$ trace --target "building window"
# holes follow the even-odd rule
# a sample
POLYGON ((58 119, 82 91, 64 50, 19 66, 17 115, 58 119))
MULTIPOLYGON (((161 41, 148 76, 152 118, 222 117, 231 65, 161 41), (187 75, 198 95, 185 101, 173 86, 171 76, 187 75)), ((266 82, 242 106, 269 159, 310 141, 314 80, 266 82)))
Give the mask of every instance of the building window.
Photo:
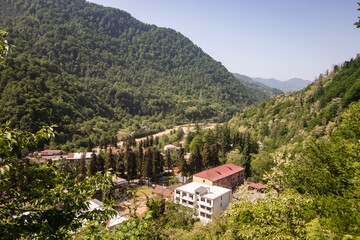
POLYGON ((222 203, 220 203, 220 207, 222 207, 222 203))
POLYGON ((203 180, 203 183, 205 183, 205 180, 203 180))

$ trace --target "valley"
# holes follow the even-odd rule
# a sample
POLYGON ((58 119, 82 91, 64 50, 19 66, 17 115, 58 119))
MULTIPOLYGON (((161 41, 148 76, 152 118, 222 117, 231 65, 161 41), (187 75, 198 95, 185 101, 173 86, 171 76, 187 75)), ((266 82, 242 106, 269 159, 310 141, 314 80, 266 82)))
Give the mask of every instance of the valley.
POLYGON ((141 22, 122 10, 103 6, 82 0, 0 0, 0 236, 5 239, 310 239, 360 239, 360 167, 360 54, 335 65, 317 76, 313 82, 297 79, 279 83, 276 79, 251 78, 245 75, 230 72, 220 61, 215 60, 187 37, 175 30, 141 22))

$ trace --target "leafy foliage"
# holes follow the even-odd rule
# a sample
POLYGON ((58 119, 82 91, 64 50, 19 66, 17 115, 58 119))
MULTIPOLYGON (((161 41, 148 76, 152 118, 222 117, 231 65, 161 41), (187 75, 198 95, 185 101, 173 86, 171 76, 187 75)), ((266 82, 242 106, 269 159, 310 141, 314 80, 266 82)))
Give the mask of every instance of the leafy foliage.
POLYGON ((27 0, 3 1, 0 16, 0 23, 10 34, 7 41, 17 44, 12 53, 13 58, 7 65, 8 70, 1 71, 0 98, 3 114, 0 122, 11 120, 12 125, 32 132, 41 124, 57 124, 62 137, 55 140, 62 144, 71 139, 78 147, 87 147, 87 140, 84 136, 90 137, 93 142, 103 134, 102 139, 108 138, 122 127, 133 127, 136 131, 145 119, 153 129, 157 128, 160 120, 164 125, 212 118, 221 122, 230 118, 232 114, 245 106, 258 101, 254 94, 232 76, 220 63, 215 61, 185 37, 176 31, 142 23, 121 10, 107 8, 80 0, 73 1, 27 0), (129 118, 137 119, 130 123, 129 118))
POLYGON ((70 233, 82 227, 84 222, 93 220, 102 221, 106 220, 112 213, 111 211, 99 211, 83 212, 88 206, 87 202, 95 193, 98 189, 105 190, 112 186, 111 175, 102 176, 99 172, 95 177, 87 178, 80 182, 71 174, 66 174, 60 169, 50 162, 40 165, 17 157, 23 149, 35 145, 40 141, 44 139, 49 138, 53 135, 51 128, 45 128, 34 134, 24 133, 6 128, 0 130, 0 145, 2 161, 0 163, 0 191, 2 196, 0 199, 0 213, 2 221, 0 223, 0 235, 5 239, 35 238, 44 239, 51 239, 68 237, 70 233))

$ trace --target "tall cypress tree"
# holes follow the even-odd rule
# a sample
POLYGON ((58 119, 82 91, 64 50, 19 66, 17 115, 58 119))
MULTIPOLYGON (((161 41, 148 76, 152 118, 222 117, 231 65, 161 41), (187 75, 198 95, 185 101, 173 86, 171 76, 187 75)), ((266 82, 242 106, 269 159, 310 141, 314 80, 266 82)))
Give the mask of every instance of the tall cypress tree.
POLYGON ((219 157, 218 155, 219 151, 219 147, 217 143, 213 143, 215 144, 212 144, 210 149, 211 153, 211 161, 210 165, 213 167, 215 167, 219 165, 220 165, 219 157))
POLYGON ((203 168, 202 165, 202 159, 200 147, 199 145, 196 145, 195 148, 191 154, 190 159, 189 167, 189 171, 188 174, 191 175, 195 174, 196 173, 201 172, 203 168))
POLYGON ((81 181, 85 178, 87 174, 86 163, 85 154, 83 154, 80 160, 79 169, 79 180, 81 181))
POLYGON ((153 148, 152 153, 153 151, 152 162, 152 169, 153 173, 152 174, 153 178, 157 178, 163 171, 163 164, 162 157, 159 150, 157 148, 153 148))
POLYGON ((142 175, 142 167, 143 161, 143 157, 144 153, 143 155, 142 140, 139 144, 138 149, 138 159, 137 164, 138 170, 142 175))
POLYGON ((96 174, 97 170, 97 157, 94 151, 91 156, 90 162, 89 162, 87 170, 87 175, 90 176, 94 176, 96 174))
POLYGON ((135 178, 137 174, 136 161, 136 157, 134 152, 130 149, 129 145, 128 144, 125 150, 124 157, 125 172, 126 171, 128 178, 129 179, 133 179, 135 178))
POLYGON ((123 154, 118 154, 117 158, 116 169, 118 174, 123 177, 124 175, 125 177, 125 170, 124 163, 123 154))
POLYGON ((99 172, 104 173, 104 170, 105 160, 101 153, 102 152, 100 152, 97 157, 96 161, 97 171, 101 171, 99 172))
POLYGON ((153 146, 154 140, 153 135, 151 135, 149 139, 149 146, 153 146))
POLYGON ((241 158, 242 165, 245 169, 245 177, 247 178, 251 176, 251 171, 250 167, 251 163, 250 150, 250 135, 248 132, 245 137, 245 141, 244 146, 242 153, 242 160, 241 158))
POLYGON ((116 172, 116 164, 114 156, 112 153, 112 150, 110 146, 108 153, 107 152, 107 156, 105 165, 105 169, 107 170, 112 169, 112 172, 116 172))
POLYGON ((179 172, 180 172, 182 176, 185 176, 185 173, 183 172, 186 172, 186 165, 185 167, 186 163, 184 157, 184 148, 183 150, 182 145, 180 145, 178 154, 178 158, 177 167, 179 168, 179 172))
POLYGON ((165 166, 168 171, 171 167, 171 157, 170 150, 167 150, 165 154, 166 154, 165 159, 165 166))
POLYGON ((207 169, 211 167, 212 165, 212 158, 211 147, 209 142, 206 142, 204 145, 202 153, 202 164, 205 170, 206 169, 207 169))
POLYGON ((152 176, 152 153, 151 148, 147 148, 149 149, 146 149, 143 157, 142 168, 142 176, 148 179, 150 179, 152 176))
POLYGON ((88 138, 87 148, 87 152, 92 152, 93 144, 90 138, 88 138))

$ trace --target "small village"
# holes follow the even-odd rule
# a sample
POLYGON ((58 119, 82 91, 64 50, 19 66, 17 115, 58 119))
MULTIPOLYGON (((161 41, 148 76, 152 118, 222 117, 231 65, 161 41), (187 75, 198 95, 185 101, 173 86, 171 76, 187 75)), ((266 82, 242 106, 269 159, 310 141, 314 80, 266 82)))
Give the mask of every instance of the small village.
MULTIPOLYGON (((158 161, 162 164, 166 163, 162 169, 156 173, 156 177, 145 177, 137 172, 131 177, 127 174, 117 172, 123 170, 131 171, 128 167, 120 166, 119 161, 128 162, 128 159, 134 159, 135 146, 130 147, 126 142, 123 149, 105 149, 108 159, 118 159, 117 164, 115 160, 113 166, 118 170, 113 178, 114 186, 112 190, 112 196, 116 200, 113 208, 116 212, 115 216, 110 219, 106 222, 106 227, 110 228, 130 219, 134 216, 143 216, 147 210, 146 201, 150 198, 155 198, 162 199, 166 202, 172 202, 195 210, 194 217, 205 223, 210 222, 216 213, 227 208, 231 202, 237 200, 242 190, 255 192, 259 195, 254 199, 261 198, 264 185, 246 181, 245 176, 245 168, 239 166, 232 163, 227 163, 220 165, 189 175, 189 172, 181 171, 177 165, 169 163, 171 156, 179 155, 183 150, 180 144, 180 147, 171 144, 165 145, 162 152, 151 155, 159 157, 158 161), (133 157, 124 157, 128 154, 133 154, 133 157)), ((38 156, 32 159, 41 164, 48 161, 55 162, 63 161, 69 164, 76 164, 80 165, 83 160, 88 173, 91 173, 90 167, 92 159, 97 159, 101 156, 100 152, 79 152, 64 154, 62 150, 42 150, 38 156)), ((102 209, 103 205, 104 196, 100 191, 88 202, 89 208, 83 211, 92 211, 98 209, 102 209)), ((142 159, 146 156, 148 149, 142 149, 142 145, 146 145, 146 141, 139 143, 139 149, 142 150, 142 159)), ((185 162, 189 164, 191 153, 182 154, 185 162)), ((144 165, 137 169, 142 169, 144 174, 144 165)))

